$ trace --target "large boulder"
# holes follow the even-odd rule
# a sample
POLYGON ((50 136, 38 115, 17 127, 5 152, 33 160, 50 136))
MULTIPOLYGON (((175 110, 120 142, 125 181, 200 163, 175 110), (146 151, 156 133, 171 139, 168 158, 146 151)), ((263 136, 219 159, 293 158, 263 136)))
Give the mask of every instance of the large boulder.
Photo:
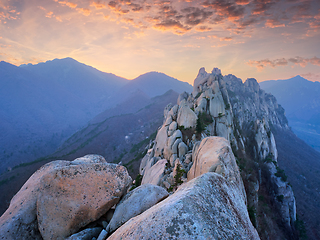
POLYGON ((246 205, 239 193, 239 189, 236 185, 236 182, 229 182, 222 176, 216 173, 206 173, 184 184, 173 194, 161 202, 137 216, 131 219, 115 231, 107 240, 120 239, 260 239, 249 218, 246 205))
POLYGON ((159 185, 160 183, 161 178, 163 177, 166 166, 167 161, 166 159, 162 159, 158 161, 150 168, 146 169, 146 170, 144 173, 143 178, 141 183, 142 185, 145 184, 149 183, 155 185, 159 185))
POLYGON ((42 177, 40 187, 40 191, 37 198, 37 216, 39 228, 43 239, 63 239, 78 231, 82 227, 98 219, 120 200, 121 196, 125 194, 132 181, 125 167, 115 164, 111 164, 103 162, 99 163, 90 163, 80 164, 76 161, 76 165, 73 164, 59 168, 55 168, 42 177))
POLYGON ((132 218, 140 214, 168 196, 168 192, 164 188, 150 184, 146 184, 140 186, 127 194, 126 194, 118 204, 115 211, 113 216, 109 224, 109 231, 113 231, 122 225, 127 221, 132 218))
POLYGON ((237 164, 233 153, 229 143, 225 138, 221 137, 206 137, 199 143, 194 146, 192 158, 193 160, 193 164, 187 175, 189 181, 190 180, 208 172, 215 172, 221 175, 226 178, 230 182, 234 182, 239 188, 239 192, 245 201, 246 197, 244 188, 243 184, 237 164))
POLYGON ((192 111, 185 100, 182 100, 181 104, 180 102, 180 106, 178 112, 177 122, 179 126, 183 126, 185 128, 196 127, 197 120, 197 116, 194 111, 192 111))
POLYGON ((37 197, 40 191, 42 183, 41 182, 42 177, 57 168, 62 168, 71 164, 69 161, 55 161, 47 164, 42 167, 32 175, 22 187, 19 191, 12 199, 9 207, 5 213, 1 216, 0 221, 0 239, 23 239, 27 240, 36 239, 42 239, 42 238, 38 229, 37 216, 36 207, 37 197))

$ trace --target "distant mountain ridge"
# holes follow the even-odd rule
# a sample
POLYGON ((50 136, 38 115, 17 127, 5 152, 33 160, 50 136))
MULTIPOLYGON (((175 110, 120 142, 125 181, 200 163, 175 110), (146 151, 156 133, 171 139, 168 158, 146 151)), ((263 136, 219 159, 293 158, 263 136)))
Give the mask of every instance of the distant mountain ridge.
POLYGON ((285 80, 273 80, 261 82, 260 85, 265 91, 273 94, 284 108, 286 112, 286 116, 293 131, 303 140, 320 152, 320 82, 312 82, 298 75, 292 78, 285 80))
POLYGON ((6 62, 0 62, 0 92, 1 96, 0 105, 0 128, 2 136, 0 143, 0 174, 9 167, 13 167, 19 164, 34 160, 39 157, 50 154, 66 139, 100 113, 128 100, 134 94, 138 91, 147 97, 152 97, 163 94, 171 89, 179 93, 186 91, 191 91, 192 87, 188 83, 182 82, 161 73, 144 74, 143 82, 139 77, 133 80, 128 80, 110 73, 105 73, 71 58, 56 59, 34 65, 29 64, 18 67, 6 62), (157 90, 151 92, 153 83, 157 90))

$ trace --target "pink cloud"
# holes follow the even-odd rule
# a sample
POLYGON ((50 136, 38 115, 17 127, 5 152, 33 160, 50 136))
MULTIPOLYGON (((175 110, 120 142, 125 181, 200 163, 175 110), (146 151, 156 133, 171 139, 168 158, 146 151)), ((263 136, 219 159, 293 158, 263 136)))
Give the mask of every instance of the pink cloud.
POLYGON ((259 70, 261 70, 268 66, 270 66, 274 68, 277 67, 282 66, 286 66, 290 64, 299 65, 302 67, 304 67, 309 63, 313 65, 315 65, 320 66, 320 58, 316 57, 310 58, 305 58, 298 56, 297 57, 289 58, 288 59, 284 58, 276 59, 272 60, 268 59, 258 60, 250 60, 250 61, 246 63, 251 66, 255 67, 259 70))

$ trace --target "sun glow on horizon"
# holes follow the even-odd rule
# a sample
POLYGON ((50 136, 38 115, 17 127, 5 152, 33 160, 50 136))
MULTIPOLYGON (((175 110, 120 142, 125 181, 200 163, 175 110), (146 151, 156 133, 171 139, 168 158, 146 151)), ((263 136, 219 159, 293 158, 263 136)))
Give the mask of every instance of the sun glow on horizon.
POLYGON ((79 0, 65 1, 61 0, 41 1, 13 1, 5 0, 0 3, 0 59, 16 65, 43 62, 51 59, 70 57, 105 72, 109 72, 128 79, 132 79, 146 72, 158 71, 192 84, 200 67, 206 67, 208 72, 214 67, 220 68, 224 75, 231 73, 244 80, 249 77, 253 77, 260 81, 271 79, 284 79, 298 74, 314 81, 320 79, 320 51, 318 47, 320 28, 320 4, 317 0, 291 1, 287 0, 280 2, 272 0, 265 2, 231 0, 227 1, 217 0, 144 1, 140 0, 89 1, 79 0))

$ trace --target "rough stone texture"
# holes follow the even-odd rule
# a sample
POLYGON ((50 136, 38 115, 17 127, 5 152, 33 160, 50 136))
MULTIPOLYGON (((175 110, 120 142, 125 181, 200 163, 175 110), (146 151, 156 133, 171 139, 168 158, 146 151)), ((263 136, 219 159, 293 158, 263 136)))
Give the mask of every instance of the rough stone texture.
POLYGON ((78 231, 82 227, 99 218, 109 210, 113 205, 117 203, 130 185, 132 181, 125 167, 119 165, 106 163, 94 163, 88 164, 72 165, 56 168, 46 174, 41 180, 40 192, 37 199, 37 216, 39 228, 43 239, 63 239, 78 231))
POLYGON ((64 240, 92 240, 92 238, 97 237, 98 237, 102 229, 101 227, 98 227, 94 228, 89 228, 82 230, 82 231, 72 235, 69 237, 64 240))
POLYGON ((200 68, 199 72, 195 80, 194 79, 193 90, 193 96, 196 96, 199 91, 200 93, 202 89, 200 88, 202 87, 201 84, 207 79, 209 75, 205 70, 205 68, 201 67, 203 68, 200 68))
POLYGON ((185 100, 182 100, 178 112, 177 122, 179 126, 184 126, 184 128, 196 127, 197 117, 197 116, 190 108, 187 104, 185 100))
POLYGON ((135 189, 124 196, 118 204, 115 211, 114 215, 109 224, 109 231, 112 232, 123 224, 130 219, 140 214, 159 202, 165 198, 169 195, 167 191, 164 188, 150 184, 144 184, 135 189))
POLYGON ((103 229, 99 235, 97 240, 105 240, 107 238, 108 232, 107 231, 103 229))
POLYGON ((155 153, 154 151, 155 156, 161 156, 163 154, 163 150, 166 144, 167 139, 168 135, 167 136, 168 128, 168 127, 164 125, 163 125, 158 132, 155 140, 155 144, 157 147, 155 149, 155 153))
POLYGON ((210 104, 209 109, 210 113, 213 117, 217 117, 225 114, 225 106, 224 101, 222 97, 221 93, 219 94, 214 94, 214 96, 210 98, 210 104))
POLYGON ((1 216, 0 221, 0 239, 42 239, 38 228, 36 206, 37 197, 39 193, 41 184, 41 178, 49 172, 55 170, 53 169, 69 166, 71 163, 67 161, 55 161, 47 164, 42 167, 31 176, 28 180, 22 187, 18 193, 12 198, 10 205, 6 212, 1 216))
POLYGON ((93 154, 88 154, 90 155, 86 155, 82 157, 76 159, 72 161, 73 166, 74 165, 79 164, 84 164, 88 163, 86 164, 97 163, 106 163, 107 161, 102 156, 93 154))
POLYGON ((247 211, 246 204, 239 195, 237 186, 233 183, 228 182, 225 178, 218 174, 214 173, 207 173, 181 186, 174 194, 136 217, 131 219, 117 230, 108 238, 110 240, 117 239, 259 239, 258 235, 251 223, 247 211))
POLYGON ((169 159, 172 155, 173 154, 177 154, 178 152, 178 145, 182 140, 182 134, 180 130, 177 130, 173 132, 172 136, 168 137, 167 139, 163 153, 164 158, 169 159))
POLYGON ((185 156, 188 151, 188 149, 187 145, 183 142, 181 141, 178 146, 178 155, 180 159, 182 157, 185 156))
POLYGON ((155 185, 159 185, 160 183, 160 181, 163 176, 165 169, 167 161, 166 159, 161 159, 149 169, 147 170, 143 176, 142 182, 141 185, 149 183, 155 185))
POLYGON ((200 143, 194 147, 192 156, 193 164, 191 168, 188 173, 188 180, 190 180, 208 172, 215 172, 223 176, 230 182, 234 182, 239 188, 239 193, 246 203, 246 196, 243 184, 235 158, 230 146, 229 142, 224 138, 220 137, 208 137, 203 139, 200 143))

